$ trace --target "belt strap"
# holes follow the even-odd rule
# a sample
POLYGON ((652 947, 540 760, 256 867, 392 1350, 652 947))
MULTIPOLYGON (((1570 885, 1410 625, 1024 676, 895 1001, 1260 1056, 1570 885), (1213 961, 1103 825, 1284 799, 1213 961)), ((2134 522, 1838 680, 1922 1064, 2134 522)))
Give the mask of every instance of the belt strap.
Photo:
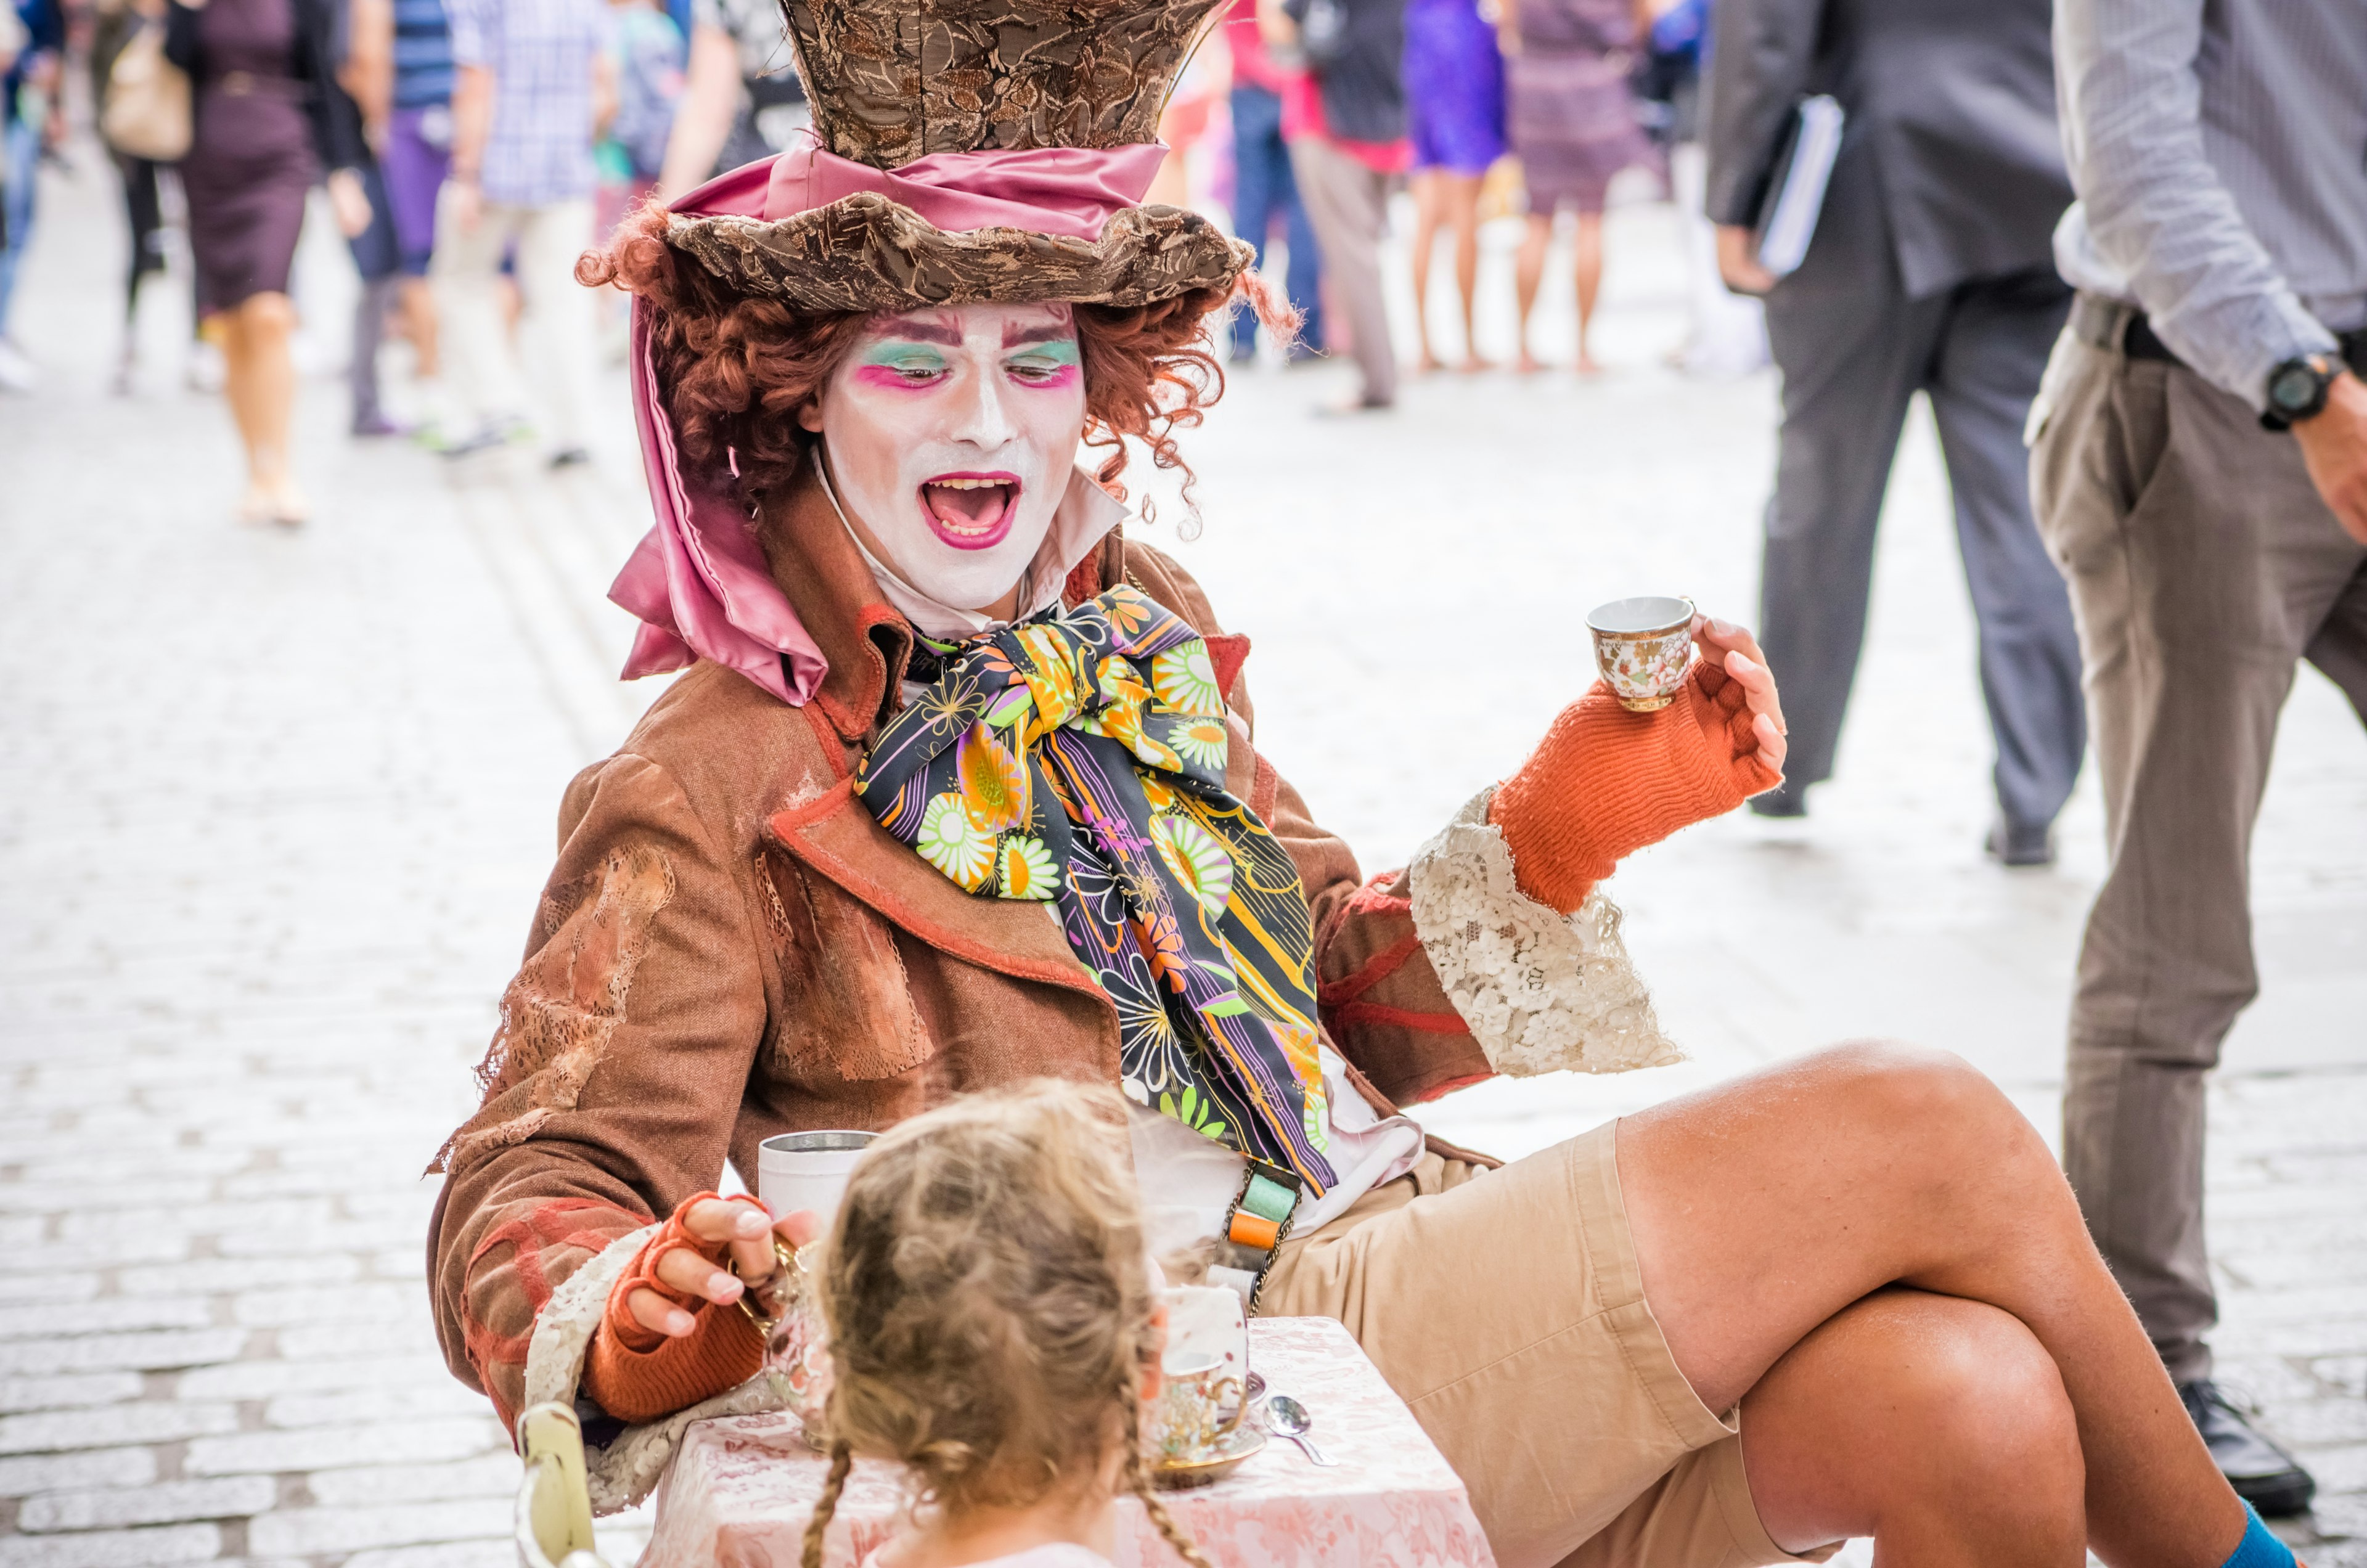
MULTIPOLYGON (((2084 292, 2076 296, 2068 322, 2075 335, 2090 345, 2124 354, 2130 359, 2176 364, 2185 363, 2155 333, 2145 312, 2133 306, 2084 292)), ((2338 354, 2355 372, 2367 377, 2367 326, 2338 334, 2338 354)))
POLYGON ((1253 1315, 1263 1283, 1288 1234, 1304 1188, 1296 1172, 1252 1158, 1247 1161, 1242 1184, 1228 1212, 1217 1258, 1208 1269, 1208 1281, 1231 1288, 1243 1298, 1245 1314, 1253 1315))

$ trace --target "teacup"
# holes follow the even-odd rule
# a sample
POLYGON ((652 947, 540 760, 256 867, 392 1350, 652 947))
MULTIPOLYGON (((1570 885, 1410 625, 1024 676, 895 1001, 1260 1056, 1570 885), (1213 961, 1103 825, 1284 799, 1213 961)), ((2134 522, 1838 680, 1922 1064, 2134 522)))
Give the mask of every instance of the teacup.
POLYGON ((1208 1355, 1172 1359, 1166 1365, 1161 1393, 1144 1412, 1144 1443, 1153 1464, 1184 1463, 1208 1459, 1241 1423, 1247 1407, 1239 1379, 1227 1375, 1219 1357, 1208 1355))
POLYGON ((1596 607, 1586 619, 1592 635, 1598 669, 1622 705, 1632 712, 1653 712, 1670 705, 1686 679, 1693 654, 1691 627, 1696 606, 1686 597, 1643 596, 1618 600, 1596 607))

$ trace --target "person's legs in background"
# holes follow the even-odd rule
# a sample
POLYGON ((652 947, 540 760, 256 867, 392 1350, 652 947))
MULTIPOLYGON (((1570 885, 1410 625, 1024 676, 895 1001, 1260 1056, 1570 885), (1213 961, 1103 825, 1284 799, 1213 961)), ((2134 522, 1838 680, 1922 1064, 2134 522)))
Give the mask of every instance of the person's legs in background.
MULTIPOLYGON (((2064 1113, 2064 1165, 2092 1234, 2229 1480, 2264 1512, 2305 1507, 2314 1486, 2307 1473, 2249 1427, 2215 1391, 2205 1333, 2217 1320, 2203 1225, 2205 1082, 2227 1030, 2258 991, 2248 904, 2248 846, 2294 664, 2306 651, 2367 714, 2367 552, 2343 536, 2310 482, 2293 442, 2260 430, 2251 409, 2180 366, 2140 359, 2067 333, 2052 406, 2039 410, 2030 468, 2037 525, 2072 590, 2105 806, 2110 869, 2087 924, 2072 1006, 2064 1113)), ((2112 310, 2102 334, 2116 346, 2125 311, 2112 310)))
POLYGON ((357 301, 349 358, 350 432, 357 437, 400 434, 402 429, 383 409, 379 367, 379 353, 401 283, 401 257, 391 219, 389 194, 374 161, 362 168, 362 186, 370 205, 370 226, 348 243, 363 287, 357 301))
POLYGON ((293 306, 286 294, 272 291, 255 294, 219 314, 225 363, 224 391, 245 449, 250 478, 240 513, 245 521, 297 525, 305 521, 309 507, 294 483, 289 458, 289 429, 296 378, 289 344, 296 322, 293 306))
POLYGON ((1994 779, 1999 812, 1988 852, 2008 865, 2052 863, 2051 825, 2074 784, 2086 748, 2086 726, 2078 638, 2067 593, 2030 515, 2029 463, 2022 433, 2048 355, 2068 309, 2069 292, 2050 270, 1965 284, 1956 288, 1928 388, 1952 491, 1963 558, 1979 630, 1979 671, 1998 753, 1994 779))
POLYGON ((1790 735, 1785 784, 1750 802, 1761 816, 1801 816, 1806 787, 1829 777, 1864 635, 1876 527, 1887 479, 1909 401, 1922 380, 1945 310, 1945 299, 1909 302, 1896 286, 1802 288, 1796 275, 1777 287, 1765 306, 1771 343, 1784 378, 1777 475, 1766 513, 1761 637, 1772 668, 1781 672, 1790 735))
POLYGON ((524 393, 510 342, 499 276, 504 251, 522 220, 518 209, 486 203, 474 228, 463 229, 451 219, 449 185, 438 209, 436 245, 429 274, 441 330, 440 341, 453 373, 443 380, 454 421, 440 449, 456 457, 503 444, 523 424, 524 393))
POLYGON ((123 337, 111 389, 116 396, 129 396, 133 389, 137 363, 137 312, 140 287, 144 276, 164 271, 163 220, 156 163, 119 153, 110 155, 124 190, 129 246, 126 281, 123 337))
POLYGON ((1515 279, 1519 330, 1519 346, 1515 366, 1520 374, 1535 374, 1546 367, 1533 354, 1529 333, 1531 317, 1542 283, 1546 258, 1552 240, 1554 213, 1550 206, 1541 212, 1533 207, 1526 219, 1523 238, 1515 258, 1515 279))
POLYGON ((418 413, 431 426, 438 423, 440 392, 437 318, 428 273, 435 248, 437 197, 448 166, 448 151, 428 143, 424 130, 429 109, 395 109, 391 116, 379 164, 399 257, 399 292, 404 336, 412 343, 414 355, 413 372, 427 403, 418 413))
POLYGON ((1429 329, 1429 277, 1437 235, 1442 228, 1453 235, 1455 276, 1466 344, 1462 368, 1469 372, 1491 368, 1478 355, 1476 345, 1476 295, 1478 263, 1478 206, 1483 177, 1440 166, 1419 170, 1411 182, 1418 209, 1412 259, 1421 351, 1420 368, 1424 372, 1439 369, 1443 364, 1432 348, 1429 329))
POLYGON ((5 176, 0 176, 0 199, 6 202, 0 215, 0 389, 28 390, 35 381, 34 367, 11 335, 11 308, 21 259, 29 243, 35 221, 41 132, 39 126, 13 115, 0 130, 0 158, 6 158, 5 176))
POLYGON ((1573 265, 1577 317, 1577 351, 1575 367, 1580 376, 1597 375, 1601 367, 1591 353, 1590 331, 1599 297, 1604 264, 1603 206, 1582 204, 1577 211, 1573 243, 1573 265))
POLYGON ((1330 350, 1321 288, 1321 249, 1296 181, 1286 148, 1277 131, 1273 143, 1275 168, 1289 182, 1283 186, 1283 208, 1285 220, 1285 231, 1288 253, 1285 272, 1285 288, 1288 299, 1301 316, 1297 333, 1286 357, 1294 363, 1322 355, 1330 350))
MULTIPOLYGON (((1235 149, 1234 226, 1236 236, 1251 243, 1263 266, 1277 203, 1272 151, 1279 145, 1280 101, 1278 96, 1252 84, 1238 83, 1230 89, 1229 105, 1235 149)), ((1236 362, 1254 359, 1258 324, 1255 313, 1244 306, 1236 306, 1230 318, 1231 356, 1236 362)))
POLYGON ((1387 223, 1387 178, 1319 136, 1294 141, 1289 149, 1301 198, 1306 203, 1337 303, 1348 318, 1352 352, 1363 375, 1363 390, 1354 407, 1371 411, 1394 404, 1397 373, 1377 252, 1387 223))
POLYGON ((554 468, 589 461, 586 395, 595 379, 595 298, 575 280, 574 264, 593 240, 593 203, 586 197, 553 203, 527 212, 518 230, 515 273, 526 310, 527 336, 537 358, 536 379, 547 419, 545 453, 554 468))

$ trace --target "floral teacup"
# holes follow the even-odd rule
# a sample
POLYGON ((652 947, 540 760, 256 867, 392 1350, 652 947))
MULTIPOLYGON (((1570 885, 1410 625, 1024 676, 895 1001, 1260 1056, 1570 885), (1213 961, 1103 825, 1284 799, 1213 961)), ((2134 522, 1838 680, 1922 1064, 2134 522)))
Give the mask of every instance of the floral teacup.
POLYGON ((1154 1465, 1204 1461, 1240 1426, 1247 1408, 1240 1381, 1225 1374, 1221 1358, 1208 1355, 1172 1359, 1167 1366, 1160 1395, 1144 1411, 1144 1448, 1154 1465))
POLYGON ((1691 626, 1696 609, 1690 599, 1670 596, 1644 596, 1614 601, 1595 608, 1586 619, 1592 635, 1598 668, 1622 705, 1633 712, 1652 712, 1669 705, 1686 679, 1693 654, 1691 626))

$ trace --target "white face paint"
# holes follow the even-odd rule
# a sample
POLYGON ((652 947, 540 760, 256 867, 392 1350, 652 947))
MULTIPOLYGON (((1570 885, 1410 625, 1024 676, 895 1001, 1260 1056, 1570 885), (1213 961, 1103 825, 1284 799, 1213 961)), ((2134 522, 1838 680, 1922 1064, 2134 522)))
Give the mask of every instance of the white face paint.
POLYGON ((831 479, 846 517, 866 547, 920 592, 948 607, 1008 618, 1023 574, 1042 545, 1069 481, 1083 431, 1086 395, 1071 314, 1066 305, 980 305, 877 314, 800 422, 821 434, 831 479))

